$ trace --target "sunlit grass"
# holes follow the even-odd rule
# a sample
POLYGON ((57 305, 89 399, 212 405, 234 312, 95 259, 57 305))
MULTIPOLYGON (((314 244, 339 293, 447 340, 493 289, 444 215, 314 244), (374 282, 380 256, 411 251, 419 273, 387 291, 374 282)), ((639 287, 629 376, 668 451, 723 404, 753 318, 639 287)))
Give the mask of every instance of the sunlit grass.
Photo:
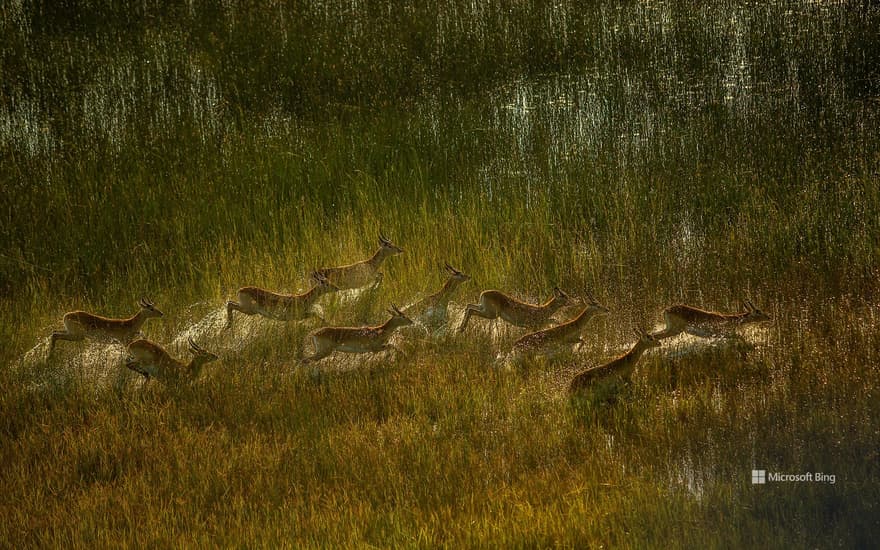
POLYGON ((0 205, 0 545, 539 546, 870 546, 879 531, 878 295, 880 215, 876 9, 823 3, 695 6, 691 3, 478 3, 449 1, 430 7, 340 3, 164 6, 87 4, 74 15, 52 2, 0 6, 0 180, 5 198, 0 205), (399 355, 330 358, 316 367, 298 365, 314 321, 286 324, 238 315, 235 330, 223 331, 224 304, 244 284, 299 293, 313 268, 363 260, 375 251, 380 231, 407 251, 386 261, 384 284, 356 304, 325 297, 322 311, 330 324, 380 323, 389 304, 405 305, 443 285, 445 261, 473 276, 452 299, 453 322, 484 288, 500 288, 530 302, 546 298, 554 284, 577 296, 590 292, 613 313, 590 323, 583 350, 509 369, 503 355, 522 331, 483 321, 462 335, 402 334, 399 355), (182 358, 188 336, 221 355, 191 388, 145 383, 124 367, 122 348, 63 341, 49 360, 45 342, 65 311, 83 309, 114 316, 131 314, 144 294, 167 314, 143 331, 182 358), (663 307, 678 302, 731 311, 747 297, 771 314, 774 322, 743 332, 744 341, 700 341, 685 335, 645 354, 630 384, 571 403, 564 391, 576 371, 608 360, 631 346, 632 329, 659 325, 663 307), (836 484, 750 486, 751 469, 836 473, 836 484))

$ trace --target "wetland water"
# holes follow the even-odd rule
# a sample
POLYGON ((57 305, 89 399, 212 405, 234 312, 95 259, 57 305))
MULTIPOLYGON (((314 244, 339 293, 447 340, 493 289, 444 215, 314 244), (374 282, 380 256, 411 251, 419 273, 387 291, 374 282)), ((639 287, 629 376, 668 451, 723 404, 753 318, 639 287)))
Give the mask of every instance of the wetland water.
POLYGON ((119 3, 5 2, 0 8, 0 184, 0 361, 0 377, 0 453, 8 466, 0 475, 0 540, 33 547, 161 541, 166 545, 375 546, 661 546, 872 546, 878 531, 878 303, 880 212, 880 10, 864 2, 478 2, 447 0, 427 6, 383 1, 264 2, 119 3), (322 316, 339 325, 380 323, 389 304, 407 305, 441 287, 444 261, 470 274, 449 307, 453 325, 483 289, 498 288, 535 304, 556 285, 577 297, 592 292, 612 313, 589 324, 582 350, 519 368, 498 368, 520 330, 481 321, 461 335, 399 334, 403 356, 328 359, 323 368, 297 369, 296 358, 314 325, 238 317, 233 331, 223 332, 224 304, 243 285, 302 292, 312 269, 369 258, 381 232, 407 250, 383 264, 384 282, 367 300, 322 300, 322 316), (220 355, 188 393, 133 383, 120 347, 62 342, 54 360, 45 360, 45 340, 71 309, 121 316, 144 294, 167 313, 143 331, 181 358, 189 336, 220 355), (569 402, 563 391, 574 374, 631 348, 633 329, 658 327, 664 307, 677 302, 733 313, 746 298, 773 316, 773 322, 741 331, 741 342, 678 337, 645 354, 628 385, 604 401, 569 402), (751 484, 751 472, 835 474, 835 484, 751 484))

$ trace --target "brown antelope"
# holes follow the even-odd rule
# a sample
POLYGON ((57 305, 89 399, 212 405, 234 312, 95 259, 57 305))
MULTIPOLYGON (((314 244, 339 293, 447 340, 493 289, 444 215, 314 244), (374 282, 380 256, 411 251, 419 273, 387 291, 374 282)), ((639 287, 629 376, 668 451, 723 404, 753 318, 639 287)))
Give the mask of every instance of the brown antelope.
POLYGON ((553 314, 563 307, 577 303, 577 301, 557 287, 553 288, 553 295, 545 304, 535 305, 518 301, 497 290, 491 290, 483 291, 480 295, 479 304, 467 304, 464 319, 459 327, 458 332, 464 331, 472 314, 487 319, 495 319, 499 317, 510 324, 524 328, 537 329, 547 324, 553 314))
POLYGON ((396 329, 405 326, 412 325, 413 321, 393 304, 388 311, 392 317, 382 325, 361 327, 325 327, 312 332, 311 336, 315 350, 313 355, 302 360, 303 364, 319 361, 335 351, 350 353, 372 353, 389 350, 397 350, 387 342, 396 329))
POLYGON ((581 338, 581 334, 588 321, 594 316, 609 313, 608 309, 597 302, 591 293, 587 292, 588 303, 578 315, 570 320, 550 328, 527 334, 516 340, 513 346, 514 353, 523 352, 551 352, 575 344, 583 344, 584 342, 581 338))
POLYGON ((686 305, 675 305, 664 310, 666 327, 652 336, 658 339, 667 338, 685 332, 694 336, 706 338, 729 333, 737 327, 746 324, 772 320, 771 317, 757 308, 749 301, 743 301, 745 311, 737 314, 725 314, 707 311, 686 305))
POLYGON ((156 378, 166 383, 184 378, 189 381, 194 380, 198 375, 203 365, 218 359, 218 356, 199 347, 190 337, 188 340, 193 357, 188 364, 173 358, 160 346, 146 339, 138 339, 128 345, 129 356, 126 361, 126 367, 142 375, 147 379, 156 378))
POLYGON ((82 311, 67 312, 62 319, 66 329, 62 331, 54 331, 50 338, 49 351, 51 355, 57 340, 79 341, 87 338, 99 341, 116 341, 124 345, 136 338, 142 326, 148 318, 162 317, 163 313, 155 307, 153 303, 145 298, 141 298, 139 302, 140 310, 130 318, 119 319, 107 318, 82 311))
POLYGON ((469 276, 453 267, 447 262, 445 268, 449 275, 446 281, 439 291, 424 298, 404 310, 406 314, 417 319, 420 324, 426 327, 435 328, 446 324, 448 305, 452 295, 458 286, 462 283, 469 280, 469 276))
POLYGON ((574 377, 569 387, 569 393, 574 394, 592 386, 597 381, 605 377, 614 376, 623 379, 628 379, 642 354, 649 349, 661 346, 661 342, 652 335, 644 331, 633 331, 638 339, 630 351, 603 365, 585 370, 574 377))
POLYGON ((380 247, 371 258, 355 263, 343 266, 317 269, 317 272, 325 277, 340 290, 354 289, 373 284, 375 288, 382 281, 383 275, 379 270, 382 263, 387 257, 398 254, 403 253, 403 249, 395 245, 388 239, 380 234, 379 239, 380 247))
POLYGON ((324 275, 317 272, 312 274, 315 285, 305 293, 297 295, 278 294, 258 287, 243 287, 237 292, 238 302, 232 301, 227 302, 227 323, 225 328, 230 329, 233 323, 233 311, 238 311, 246 315, 260 315, 267 318, 282 321, 303 320, 310 316, 321 317, 313 312, 312 308, 318 298, 327 293, 338 291, 338 287, 328 281, 324 275))

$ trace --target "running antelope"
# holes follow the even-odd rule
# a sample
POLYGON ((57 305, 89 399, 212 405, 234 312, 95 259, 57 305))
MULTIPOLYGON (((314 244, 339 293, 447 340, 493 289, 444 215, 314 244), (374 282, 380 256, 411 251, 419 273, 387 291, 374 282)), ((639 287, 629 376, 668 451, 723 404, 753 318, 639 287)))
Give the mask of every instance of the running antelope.
POLYGON ((569 394, 575 394, 591 386, 598 380, 611 376, 615 376, 621 379, 628 379, 642 354, 649 349, 661 346, 661 342, 648 332, 641 331, 633 331, 638 339, 635 345, 628 352, 613 360, 603 365, 585 370, 574 377, 569 387, 569 394))
POLYGON ((505 321, 516 326, 524 328, 537 329, 547 324, 553 314, 563 307, 578 302, 556 286, 554 288, 552 297, 542 305, 534 305, 518 301, 497 290, 491 290, 483 291, 480 295, 479 304, 467 304, 464 318, 458 329, 459 333, 464 331, 471 316, 474 315, 488 319, 495 319, 499 317, 505 321))
POLYGON ((120 319, 107 318, 82 311, 77 311, 66 313, 63 318, 65 330, 54 331, 50 337, 49 354, 53 352, 56 340, 80 341, 86 338, 99 341, 116 341, 124 345, 130 342, 137 337, 143 324, 150 318, 163 316, 162 312, 156 308, 152 302, 145 298, 141 298, 139 302, 140 310, 130 318, 120 319))
POLYGON ((231 328, 233 323, 233 311, 238 311, 246 315, 260 315, 267 318, 282 321, 302 320, 312 316, 320 317, 311 309, 319 297, 327 293, 340 290, 337 286, 329 282, 325 276, 315 271, 311 276, 315 283, 313 287, 305 293, 297 295, 278 294, 258 287, 244 287, 238 290, 238 302, 232 301, 227 302, 227 329, 231 328))
POLYGON ((419 323, 426 327, 436 328, 446 324, 448 305, 452 295, 458 286, 462 283, 469 280, 469 276, 453 267, 447 262, 445 268, 449 275, 446 281, 439 291, 426 297, 405 309, 408 315, 416 317, 419 323))
POLYGON ((388 311, 392 317, 382 325, 361 327, 324 327, 311 333, 315 350, 313 355, 302 360, 303 364, 319 361, 335 351, 350 353, 372 353, 395 349, 388 341, 396 329, 405 326, 412 325, 413 321, 393 304, 388 311))
POLYGON ((707 338, 731 332, 737 327, 746 324, 772 320, 771 317, 757 308, 749 301, 743 301, 745 311, 737 314, 726 314, 711 312, 685 305, 675 305, 664 310, 666 327, 652 336, 658 339, 667 338, 685 332, 694 336, 707 338))
POLYGON ((403 249, 395 245, 388 239, 380 234, 379 239, 380 247, 371 258, 352 264, 338 267, 322 268, 316 271, 324 276, 340 290, 354 289, 373 284, 375 288, 382 281, 383 275, 379 270, 382 263, 387 257, 398 254, 403 253, 403 249))
POLYGON ((164 382, 176 381, 183 377, 190 381, 194 380, 198 375, 203 365, 218 359, 218 356, 202 348, 189 337, 190 352, 194 355, 189 363, 185 363, 170 356, 161 346, 145 339, 138 339, 128 345, 129 356, 126 361, 127 368, 142 375, 147 379, 156 378, 164 382))
POLYGON ((588 321, 594 316, 606 314, 609 310, 597 302, 591 293, 587 292, 588 303, 580 313, 572 319, 556 326, 525 335, 514 342, 513 353, 528 352, 553 352, 573 344, 584 344, 581 334, 588 321))

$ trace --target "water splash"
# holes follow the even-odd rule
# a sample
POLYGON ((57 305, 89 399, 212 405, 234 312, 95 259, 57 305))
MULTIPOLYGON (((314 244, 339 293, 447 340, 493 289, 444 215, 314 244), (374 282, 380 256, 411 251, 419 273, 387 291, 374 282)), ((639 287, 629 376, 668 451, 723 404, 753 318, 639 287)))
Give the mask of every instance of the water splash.
POLYGON ((120 389, 139 380, 141 376, 125 368, 126 349, 120 344, 91 341, 75 342, 64 345, 57 346, 50 358, 48 351, 48 340, 42 340, 22 356, 17 367, 17 373, 29 380, 30 391, 40 391, 72 385, 99 391, 107 388, 120 389))

